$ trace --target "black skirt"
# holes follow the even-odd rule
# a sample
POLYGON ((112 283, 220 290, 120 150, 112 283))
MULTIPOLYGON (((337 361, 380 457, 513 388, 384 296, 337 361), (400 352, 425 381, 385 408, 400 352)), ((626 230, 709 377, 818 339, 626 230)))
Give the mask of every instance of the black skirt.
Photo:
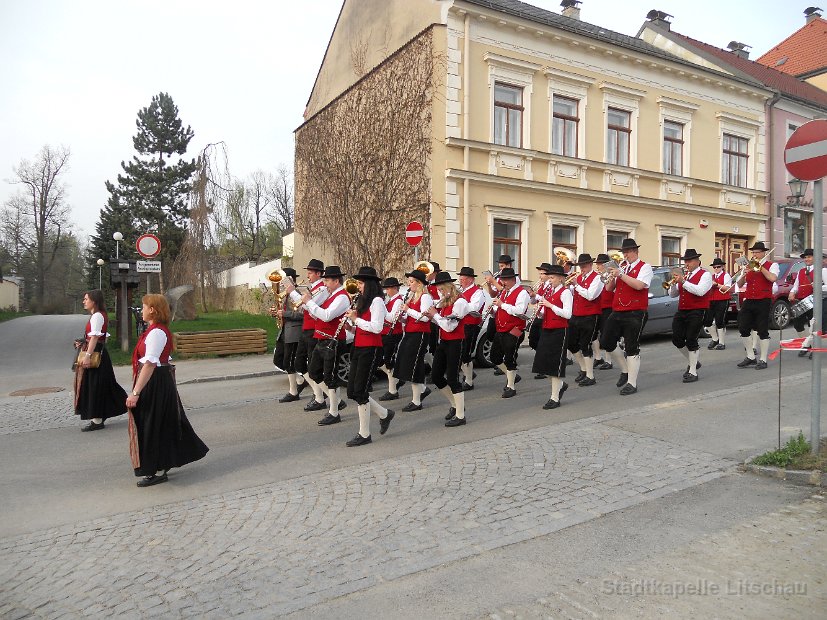
POLYGON ((205 456, 209 449, 193 430, 186 416, 179 397, 170 366, 160 366, 155 368, 147 385, 142 389, 136 406, 132 411, 130 418, 130 451, 136 476, 150 476, 159 471, 181 466, 199 460, 205 456))
POLYGON ((126 413, 126 392, 116 381, 111 360, 104 346, 97 350, 101 352, 101 361, 98 368, 84 368, 80 366, 76 367, 75 386, 75 414, 80 416, 81 420, 89 420, 93 418, 107 419, 126 413))
POLYGON ((430 340, 430 332, 406 332, 399 345, 393 376, 400 380, 416 383, 424 383, 425 376, 423 360, 430 340))
POLYGON ((567 328, 547 329, 543 328, 540 335, 532 369, 533 372, 554 377, 564 378, 566 365, 566 348, 567 328))

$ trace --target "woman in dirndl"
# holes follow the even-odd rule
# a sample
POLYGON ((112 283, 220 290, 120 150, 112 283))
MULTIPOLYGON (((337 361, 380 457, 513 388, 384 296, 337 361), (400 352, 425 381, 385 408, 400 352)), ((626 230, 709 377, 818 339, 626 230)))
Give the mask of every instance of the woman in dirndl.
POLYGON ((395 369, 393 375, 399 382, 406 381, 412 383, 412 401, 401 410, 407 412, 422 410, 421 401, 431 392, 425 386, 424 356, 428 347, 430 335, 430 318, 426 312, 433 304, 433 300, 426 287, 427 281, 424 271, 415 269, 411 272, 405 274, 411 294, 409 301, 402 306, 401 311, 405 321, 404 326, 405 333, 399 345, 395 369))
POLYGON ((103 429, 105 425, 104 420, 126 413, 124 402, 126 398, 126 391, 117 383, 111 361, 105 346, 107 337, 108 321, 103 295, 99 289, 86 292, 83 299, 83 307, 92 315, 86 325, 83 339, 75 341, 75 348, 85 352, 75 366, 74 399, 75 414, 80 416, 81 420, 90 420, 89 424, 80 429, 85 432, 103 429), (92 355, 95 351, 100 354, 100 363, 96 368, 91 366, 92 355))
POLYGON ((139 339, 133 353, 133 390, 126 400, 126 405, 130 409, 129 424, 130 455, 136 476, 144 476, 136 483, 139 488, 166 482, 168 469, 179 467, 203 458, 209 449, 193 430, 186 416, 178 394, 170 356, 173 346, 172 336, 168 328, 170 309, 166 298, 159 294, 148 294, 142 298, 142 316, 149 326, 139 339))
POLYGON ((566 275, 563 266, 555 264, 546 269, 551 285, 539 300, 540 305, 546 308, 543 318, 542 327, 532 371, 547 376, 551 384, 551 396, 542 409, 557 409, 560 405, 560 400, 569 385, 564 382, 566 363, 566 344, 569 319, 572 313, 573 297, 571 291, 563 285, 566 275))

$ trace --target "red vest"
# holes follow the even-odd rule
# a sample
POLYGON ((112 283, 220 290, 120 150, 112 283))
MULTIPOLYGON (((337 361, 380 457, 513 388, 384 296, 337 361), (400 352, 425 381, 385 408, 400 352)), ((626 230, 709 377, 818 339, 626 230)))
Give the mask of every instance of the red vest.
POLYGON ((600 300, 601 310, 606 309, 611 309, 613 306, 614 295, 614 291, 608 291, 604 285, 604 287, 601 293, 600 300))
MULTIPOLYGON (((761 299, 772 299, 772 283, 765 277, 761 271, 755 271, 749 269, 746 275, 747 289, 745 294, 745 298, 754 300, 761 299)), ((769 270, 773 263, 769 261, 765 261, 760 265, 769 270)))
MULTIPOLYGON (((505 311, 498 309, 495 316, 496 332, 508 332, 515 328, 523 330, 525 327, 526 321, 510 314, 505 311)), ((515 305, 518 297, 523 290, 521 285, 515 285, 513 291, 502 297, 505 291, 501 294, 501 298, 505 304, 511 305, 515 305)))
MULTIPOLYGON (((103 319, 103 325, 101 329, 103 335, 98 337, 98 343, 105 343, 108 331, 108 316, 106 312, 101 312, 103 319)), ((89 333, 92 329, 91 324, 91 315, 90 320, 87 322, 84 334, 86 342, 88 342, 90 338, 89 333)))
MULTIPOLYGON (((648 289, 644 288, 638 291, 629 286, 618 277, 616 281, 615 293, 612 307, 614 311, 648 310, 648 289)), ((637 279, 644 262, 639 260, 637 264, 626 272, 630 277, 637 279)))
MULTIPOLYGON (((342 314, 333 318, 329 321, 323 321, 317 318, 315 320, 315 328, 314 339, 327 339, 333 337, 337 330, 341 321, 342 314)), ((332 295, 322 303, 319 307, 323 309, 327 309, 337 297, 346 296, 347 298, 348 294, 343 288, 336 293, 332 295)), ((340 329, 337 338, 339 340, 345 340, 346 337, 344 329, 340 329)))
MULTIPOLYGON (((394 318, 398 318, 391 314, 394 305, 397 299, 402 300, 401 295, 397 294, 386 302, 386 307, 387 315, 381 336, 389 335, 391 332, 390 325, 394 318)), ((403 325, 402 321, 397 320, 392 332, 394 334, 403 334, 403 325)))
POLYGON ((712 301, 718 301, 729 300, 732 291, 725 293, 721 293, 718 288, 718 286, 723 286, 726 274, 723 270, 720 273, 712 274, 713 286, 710 291, 712 301))
POLYGON ((813 294, 813 290, 812 277, 807 274, 807 268, 805 267, 800 270, 798 274, 798 284, 797 299, 804 299, 813 294))
POLYGON ((426 287, 427 291, 434 301, 435 304, 439 298, 439 292, 436 284, 428 284, 426 287))
MULTIPOLYGON (((544 281, 546 282, 541 282, 538 286, 536 294, 536 297, 538 301, 542 298, 546 298, 546 295, 551 294, 551 284, 549 280, 544 281)), ((546 314, 546 308, 538 303, 537 316, 541 318, 546 314)))
POLYGON ((173 346, 173 338, 167 326, 158 324, 154 324, 149 326, 139 338, 133 351, 132 359, 133 377, 136 378, 139 370, 138 361, 146 355, 146 345, 145 341, 150 332, 156 329, 162 330, 166 335, 166 343, 159 357, 159 361, 161 365, 168 365, 171 351, 173 346))
MULTIPOLYGON (((544 329, 549 329, 566 328, 568 325, 568 319, 562 317, 547 308, 547 310, 543 318, 542 327, 544 329)), ((567 289, 562 285, 560 289, 553 293, 551 295, 548 299, 551 304, 560 308, 563 308, 562 297, 563 291, 567 289)))
MULTIPOLYGON (((430 333, 430 322, 419 321, 410 316, 406 316, 405 331, 407 332, 430 333)), ((421 295, 416 301, 410 301, 408 305, 410 309, 420 312, 422 297, 421 295)))
MULTIPOLYGON (((465 333, 465 326, 467 315, 462 319, 460 319, 457 327, 451 332, 446 331, 440 327, 439 330, 439 336, 441 340, 460 340, 464 339, 465 333)), ((454 304, 438 309, 438 314, 443 317, 450 316, 453 312, 453 308, 454 304)))
MULTIPOLYGON (((470 304, 471 299, 475 292, 481 288, 475 284, 472 285, 462 292, 461 296, 470 304)), ((482 317, 475 317, 468 315, 463 319, 466 325, 480 325, 482 321, 482 317)))
MULTIPOLYGON (((354 346, 359 347, 382 347, 382 335, 377 333, 369 332, 362 329, 357 325, 355 329, 354 346)), ((371 311, 369 306, 365 312, 358 316, 362 319, 369 322, 371 319, 371 311)))
MULTIPOLYGON (((601 305, 601 297, 599 296, 594 300, 588 300, 575 291, 572 291, 574 299, 572 313, 573 316, 587 316, 601 314, 602 310, 601 305)), ((584 288, 588 289, 598 275, 594 270, 584 277, 582 274, 577 277, 576 284, 584 288)))
MULTIPOLYGON (((683 286, 679 284, 679 297, 678 310, 685 310, 708 309, 710 302, 712 289, 702 296, 695 295, 685 290, 683 286)), ((698 269, 688 280, 688 282, 697 285, 700 281, 705 271, 704 269, 698 269)))
MULTIPOLYGON (((304 330, 311 330, 315 329, 316 325, 316 320, 305 308, 304 313, 302 328, 304 330)), ((315 291, 324 286, 324 282, 320 279, 310 287, 310 291, 311 297, 315 291)))

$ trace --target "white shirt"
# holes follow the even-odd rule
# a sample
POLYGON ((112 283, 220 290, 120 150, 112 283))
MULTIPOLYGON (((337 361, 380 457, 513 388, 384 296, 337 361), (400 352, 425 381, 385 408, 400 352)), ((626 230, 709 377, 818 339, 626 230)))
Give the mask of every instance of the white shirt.
MULTIPOLYGON (((731 275, 727 272, 722 272, 724 273, 723 282, 721 286, 725 287, 730 287, 732 284, 732 279, 731 275)), ((713 281, 713 285, 717 287, 718 285, 713 281)))
POLYGON ((459 324, 459 319, 461 319, 467 315, 470 308, 468 303, 464 298, 460 297, 454 303, 451 316, 456 318, 443 317, 439 314, 434 315, 432 321, 445 331, 450 332, 455 330, 459 324))
MULTIPOLYGON (((822 284, 821 288, 823 293, 827 291, 827 268, 822 268, 822 284)), ((799 290, 799 286, 800 270, 796 275, 795 282, 792 287, 790 292, 795 296, 799 290)), ((807 274, 812 284, 814 280, 814 266, 809 266, 811 267, 807 267, 807 274)))
MULTIPOLYGON (((644 288, 649 289, 653 275, 652 266, 647 263, 643 263, 643 264, 638 275, 635 279, 639 280, 645 284, 644 288)), ((627 273, 632 270, 632 268, 640 262, 642 262, 639 258, 622 270, 622 273, 627 273)))
POLYGON ((562 284, 552 290, 552 294, 556 293, 561 287, 564 288, 560 300, 563 305, 562 308, 555 305, 551 305, 551 310, 561 318, 570 319, 572 315, 573 301, 573 296, 570 290, 562 285, 562 284))
POLYGON ((469 307, 469 312, 476 312, 480 313, 485 304, 485 295, 482 289, 478 287, 476 291, 472 295, 469 301, 467 302, 469 307))
POLYGON ((370 307, 370 313, 371 317, 370 322, 358 317, 355 320, 355 325, 364 331, 378 334, 384 329, 384 323, 387 313, 385 304, 381 297, 377 297, 372 300, 370 307))
MULTIPOLYGON (((704 296, 711 288, 713 283, 711 274, 707 271, 704 272, 697 285, 689 282, 689 278, 693 277, 697 271, 702 268, 698 267, 689 274, 683 283, 683 288, 690 293, 700 297, 704 296)), ((679 297, 680 292, 676 282, 670 288, 669 292, 671 297, 679 297)))
POLYGON ((87 336, 91 337, 95 336, 99 337, 104 336, 102 331, 104 323, 104 318, 101 312, 95 312, 90 319, 90 330, 87 335, 87 336))
MULTIPOLYGON (((315 298, 308 301, 305 307, 312 316, 323 321, 328 322, 344 314, 350 307, 351 301, 347 295, 341 295, 331 302, 327 308, 321 308, 319 304, 325 301, 316 302, 315 298)), ((331 297, 340 291, 345 290, 340 286, 330 294, 331 297)), ((318 292, 317 297, 323 294, 318 292)))
POLYGON ((509 289, 505 297, 508 297, 516 288, 521 288, 514 305, 503 303, 498 307, 513 316, 525 315, 530 299, 528 292, 524 289, 518 281, 511 289, 509 289))
POLYGON ((393 321, 394 317, 397 317, 400 309, 403 303, 402 295, 398 293, 392 297, 388 301, 393 302, 389 311, 388 312, 386 308, 386 313, 385 322, 389 325, 393 321))
POLYGON ((145 347, 145 355, 137 361, 142 364, 149 362, 156 366, 160 365, 160 357, 167 342, 167 336, 163 329, 152 329, 147 335, 144 341, 145 347))
MULTIPOLYGON (((322 304, 327 300, 330 294, 326 286, 322 283, 317 291, 311 295, 312 300, 317 304, 322 304)), ((300 305, 302 296, 295 288, 288 296, 297 308, 300 305)), ((312 290, 320 281, 317 280, 309 285, 312 290)))
POLYGON ((419 321, 428 322, 430 321, 430 317, 423 313, 433 306, 433 300, 430 294, 424 291, 420 298, 420 311, 409 308, 406 313, 407 316, 419 321))
POLYGON ((573 289, 582 297, 589 301, 592 301, 598 298, 602 293, 604 285, 599 275, 593 279, 588 289, 578 284, 576 280, 573 285, 573 289))

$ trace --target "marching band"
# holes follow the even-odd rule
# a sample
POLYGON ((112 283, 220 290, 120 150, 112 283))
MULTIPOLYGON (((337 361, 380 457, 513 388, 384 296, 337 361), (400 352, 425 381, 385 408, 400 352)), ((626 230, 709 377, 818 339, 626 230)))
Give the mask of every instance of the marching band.
MULTIPOLYGON (((371 443, 370 415, 378 415, 383 436, 397 413, 379 403, 400 399, 399 387, 411 383, 411 401, 400 411, 419 412, 431 390, 426 384, 425 352, 432 352, 433 362, 428 379, 445 397, 448 407, 444 425, 449 428, 467 425, 466 393, 474 389, 473 363, 481 329, 490 329, 490 362, 506 377, 501 398, 517 396, 517 352, 525 337, 535 353, 532 372, 550 381, 550 395, 542 410, 558 409, 569 386, 565 379, 569 351, 580 369, 574 381, 581 388, 598 384, 594 370, 620 369, 619 395, 636 394, 641 363, 640 335, 648 317, 649 288, 654 274, 652 266, 641 260, 635 239, 626 238, 618 252, 574 256, 558 250, 555 263, 541 263, 535 287, 524 287, 509 255, 499 256, 497 273, 483 272, 486 295, 473 268, 464 265, 454 278, 435 263, 421 260, 406 276, 407 293, 401 294, 402 283, 392 276, 382 280, 373 267, 363 266, 348 280, 338 266, 327 266, 315 258, 308 263, 305 292, 300 294, 295 271, 287 269, 277 278, 286 293, 270 311, 281 327, 273 362, 288 373, 289 391, 279 403, 295 402, 308 384, 314 393, 305 411, 328 410, 318 425, 339 424, 345 404, 338 390, 346 383, 337 371, 348 366, 342 356, 350 354, 346 396, 357 404, 359 433, 345 444, 352 447, 371 443), (373 377, 378 371, 388 376, 387 392, 375 399, 371 394, 373 377), (347 344, 346 331, 353 334, 352 344, 347 344)), ((711 335, 710 350, 725 350, 725 315, 733 286, 745 295, 738 326, 747 355, 739 367, 767 368, 769 301, 779 266, 766 258, 770 251, 759 241, 751 247, 752 257, 735 276, 729 276, 720 257, 711 262, 712 273, 701 266, 701 255, 689 247, 679 259, 683 264, 662 287, 679 302, 672 323, 672 342, 686 360, 682 383, 696 382, 701 367, 699 337, 705 326, 711 335), (758 334, 757 356, 750 332, 758 334)), ((812 249, 802 253, 806 266, 797 273, 788 301, 803 306, 794 318, 795 329, 804 342, 802 356, 812 338, 812 249)))

